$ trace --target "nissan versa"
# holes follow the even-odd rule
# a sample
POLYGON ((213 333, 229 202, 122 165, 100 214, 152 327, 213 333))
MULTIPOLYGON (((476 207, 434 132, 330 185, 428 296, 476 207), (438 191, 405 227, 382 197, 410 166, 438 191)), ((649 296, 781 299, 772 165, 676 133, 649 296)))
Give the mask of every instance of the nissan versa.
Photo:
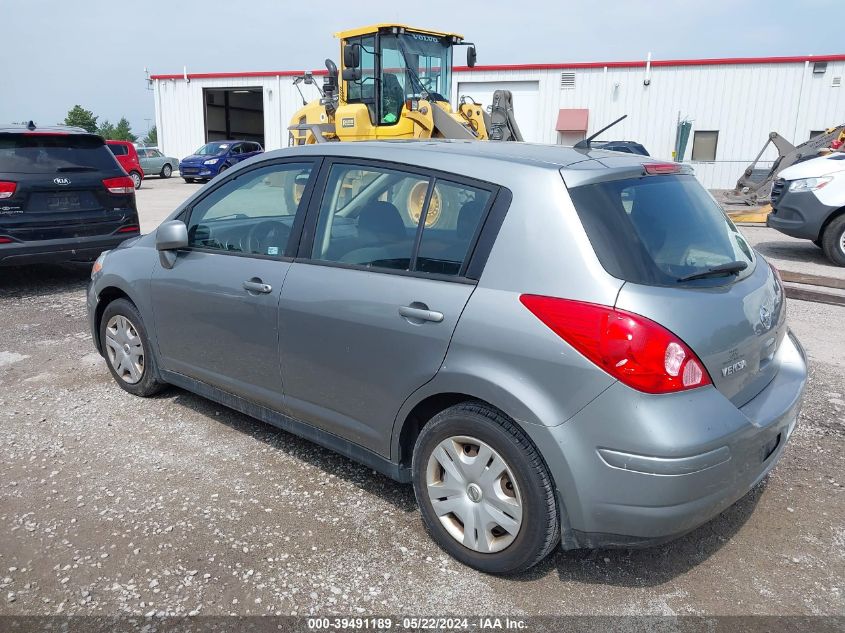
POLYGON ((513 572, 531 567, 560 544, 564 548, 649 545, 672 539, 704 523, 738 500, 775 466, 796 424, 807 374, 804 352, 786 324, 784 291, 777 272, 752 248, 686 168, 631 154, 524 144, 419 141, 312 145, 267 153, 238 165, 183 203, 155 233, 135 239, 100 257, 93 270, 87 301, 94 340, 118 385, 134 395, 149 396, 167 384, 182 387, 337 451, 414 487, 425 526, 436 541, 456 559, 485 572, 513 572))

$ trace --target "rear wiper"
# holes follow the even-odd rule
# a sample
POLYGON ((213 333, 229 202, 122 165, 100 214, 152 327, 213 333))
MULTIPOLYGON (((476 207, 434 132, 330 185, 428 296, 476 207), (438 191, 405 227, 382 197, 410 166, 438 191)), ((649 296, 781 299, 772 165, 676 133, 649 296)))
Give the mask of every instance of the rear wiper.
POLYGON ((97 168, 84 166, 76 166, 72 167, 60 167, 55 170, 59 173, 76 172, 98 171, 97 168))
POLYGON ((748 264, 742 261, 734 261, 712 267, 704 271, 692 274, 678 279, 677 282, 683 282, 715 276, 727 274, 737 274, 747 268, 748 264))

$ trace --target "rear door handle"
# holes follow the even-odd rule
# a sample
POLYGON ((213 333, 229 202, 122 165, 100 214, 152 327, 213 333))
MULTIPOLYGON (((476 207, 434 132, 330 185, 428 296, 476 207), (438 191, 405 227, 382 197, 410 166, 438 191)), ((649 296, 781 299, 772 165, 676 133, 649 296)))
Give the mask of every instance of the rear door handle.
POLYGON ((427 309, 405 306, 399 307, 399 314, 403 317, 416 320, 433 322, 438 323, 443 321, 444 317, 443 313, 427 309))
POLYGON ((249 292, 254 293, 266 294, 272 292, 272 286, 264 283, 254 278, 243 282, 243 288, 249 292))

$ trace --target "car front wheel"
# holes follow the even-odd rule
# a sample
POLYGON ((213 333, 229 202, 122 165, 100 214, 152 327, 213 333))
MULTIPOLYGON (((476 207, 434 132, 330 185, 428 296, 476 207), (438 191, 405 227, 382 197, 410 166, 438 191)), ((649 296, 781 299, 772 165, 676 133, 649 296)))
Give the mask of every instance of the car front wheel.
POLYGON ((195 179, 193 178, 183 177, 185 178, 183 178, 186 183, 193 183, 195 179))
POLYGON ((528 438, 506 415, 484 404, 470 402, 454 406, 440 413, 424 426, 415 446, 412 461, 414 488, 425 527, 439 545, 456 559, 471 567, 487 573, 512 573, 525 570, 542 561, 560 540, 558 509, 551 477, 541 456, 528 438))
POLYGON ((839 266, 845 266, 845 213, 832 221, 825 229, 822 238, 822 247, 826 256, 835 264, 839 266))
POLYGON ((100 340, 109 369, 114 379, 121 388, 134 395, 145 397, 157 393, 165 385, 156 379, 156 363, 142 319, 136 307, 126 299, 117 299, 106 306, 101 319, 100 328, 100 340))
POLYGON ((163 178, 170 178, 172 174, 172 168, 170 164, 165 164, 162 169, 160 175, 163 178))

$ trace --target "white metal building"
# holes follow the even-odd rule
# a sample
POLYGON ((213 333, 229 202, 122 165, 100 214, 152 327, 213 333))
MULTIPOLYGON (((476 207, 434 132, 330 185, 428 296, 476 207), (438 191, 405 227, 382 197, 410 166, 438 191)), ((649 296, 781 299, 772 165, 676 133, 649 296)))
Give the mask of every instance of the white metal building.
MULTIPOLYGON (((456 67, 453 78, 453 104, 460 95, 469 95, 487 106, 495 89, 504 88, 513 91, 516 117, 526 141, 571 144, 626 113, 628 118, 604 134, 600 140, 633 140, 642 143, 653 156, 672 159, 679 118, 692 121, 692 131, 683 159, 692 164, 700 180, 709 188, 731 188, 774 130, 797 145, 817 131, 845 122, 845 54, 824 56, 748 58, 578 63, 456 67)), ((262 142, 267 150, 288 146, 288 122, 302 102, 293 80, 300 71, 152 75, 159 143, 164 153, 182 158, 209 140, 240 138, 262 142)), ((303 85, 306 98, 317 97, 315 88, 303 85)), ((762 160, 773 160, 776 154, 770 146, 762 160)))

